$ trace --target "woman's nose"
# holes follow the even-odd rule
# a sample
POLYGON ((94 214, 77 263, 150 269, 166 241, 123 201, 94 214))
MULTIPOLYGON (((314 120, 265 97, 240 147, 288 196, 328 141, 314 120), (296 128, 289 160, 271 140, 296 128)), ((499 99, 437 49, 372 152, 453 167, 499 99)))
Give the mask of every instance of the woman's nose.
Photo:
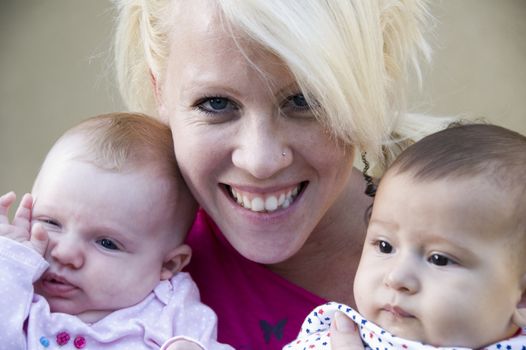
POLYGON ((389 268, 384 277, 384 284, 390 288, 403 293, 412 294, 416 293, 420 289, 419 273, 415 261, 412 261, 410 257, 399 257, 395 261, 391 261, 389 268))
POLYGON ((271 177, 292 164, 294 155, 290 146, 288 135, 278 120, 266 117, 260 118, 246 118, 250 120, 244 121, 237 134, 236 147, 232 154, 232 161, 235 166, 244 170, 257 179, 265 179, 271 177))
POLYGON ((52 238, 50 236, 50 250, 49 254, 53 260, 62 265, 77 269, 83 265, 84 261, 84 253, 81 247, 81 243, 76 239, 65 233, 61 233, 52 238))

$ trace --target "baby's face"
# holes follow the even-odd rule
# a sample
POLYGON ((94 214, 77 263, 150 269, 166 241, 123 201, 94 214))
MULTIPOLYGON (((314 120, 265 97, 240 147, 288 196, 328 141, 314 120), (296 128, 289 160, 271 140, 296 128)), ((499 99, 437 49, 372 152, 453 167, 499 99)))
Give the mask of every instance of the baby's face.
POLYGON ((376 197, 359 268, 355 279, 354 292, 358 309, 366 318, 398 336, 438 346, 461 346, 477 348, 512 335, 518 328, 512 324, 512 315, 521 296, 521 278, 515 254, 510 254, 516 241, 506 238, 515 234, 516 222, 510 217, 513 212, 509 198, 482 179, 418 182, 407 175, 389 175, 383 179, 376 197))
POLYGON ((85 162, 74 160, 51 160, 45 166, 33 191, 35 199, 32 222, 42 224, 49 233, 50 242, 44 257, 51 266, 35 285, 36 292, 47 298, 52 311, 73 314, 88 322, 94 322, 115 310, 138 303, 159 283, 164 258, 169 248, 173 249, 173 223, 165 204, 169 202, 166 179, 155 177, 149 170, 120 173, 105 171, 85 162))

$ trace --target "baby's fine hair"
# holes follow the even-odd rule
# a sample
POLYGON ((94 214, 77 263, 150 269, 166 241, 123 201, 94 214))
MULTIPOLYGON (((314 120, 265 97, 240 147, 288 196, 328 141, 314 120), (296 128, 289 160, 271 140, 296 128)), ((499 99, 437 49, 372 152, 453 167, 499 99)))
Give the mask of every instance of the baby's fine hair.
MULTIPOLYGON (((217 7, 225 27, 233 33, 243 33, 258 45, 275 54, 286 63, 309 102, 320 107, 317 117, 333 136, 348 146, 357 146, 368 153, 369 161, 382 165, 389 163, 403 143, 410 139, 414 140, 445 127, 451 120, 404 113, 405 109, 404 89, 411 65, 420 74, 419 62, 421 58, 429 59, 431 51, 422 30, 431 26, 426 0, 209 0, 217 7)), ((165 76, 170 44, 170 29, 177 25, 173 16, 172 6, 177 0, 116 0, 119 13, 115 45, 116 68, 121 94, 129 109, 156 113, 153 80, 162 84, 165 76)))
POLYGON ((86 145, 75 157, 81 160, 89 162, 98 167, 110 171, 123 171, 147 166, 152 163, 162 169, 164 174, 176 178, 180 177, 175 156, 171 131, 167 125, 149 116, 142 114, 117 112, 97 116, 89 118, 67 131, 58 141, 76 135, 81 135, 86 145))
MULTIPOLYGON (((488 124, 455 124, 444 130, 425 137, 402 152, 388 170, 386 175, 407 174, 416 182, 429 182, 441 180, 468 180, 482 177, 495 188, 508 194, 507 198, 513 203, 513 213, 523 235, 519 244, 524 248, 520 251, 526 252, 526 136, 499 126, 488 124)), ((486 190, 482 187, 480 191, 486 190)))
POLYGON ((445 179, 468 178, 479 176, 487 176, 493 178, 495 183, 509 190, 526 187, 526 137, 514 131, 499 126, 488 124, 454 124, 446 129, 425 137, 405 150, 393 163, 388 171, 398 173, 409 173, 416 181, 429 181, 445 179))

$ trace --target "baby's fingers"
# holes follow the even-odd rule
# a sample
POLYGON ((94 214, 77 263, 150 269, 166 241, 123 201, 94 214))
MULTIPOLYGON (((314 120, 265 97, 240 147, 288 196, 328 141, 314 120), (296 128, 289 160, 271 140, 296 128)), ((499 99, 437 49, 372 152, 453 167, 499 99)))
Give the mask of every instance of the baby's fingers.
POLYGON ((17 227, 22 229, 25 231, 29 232, 31 227, 31 214, 33 198, 32 198, 31 194, 27 193, 22 198, 18 208, 15 214, 12 224, 17 227))
POLYGON ((48 243, 48 234, 44 227, 40 223, 36 223, 38 224, 33 225, 31 232, 30 242, 29 242, 33 249, 40 254, 44 256, 48 243))
POLYGON ((363 350, 364 348, 363 344, 358 331, 356 324, 344 314, 338 311, 335 315, 333 323, 331 325, 331 350, 363 350))
POLYGON ((14 202, 16 200, 16 196, 14 192, 13 193, 12 191, 5 194, 0 197, 0 224, 9 224, 8 213, 11 206, 14 202))

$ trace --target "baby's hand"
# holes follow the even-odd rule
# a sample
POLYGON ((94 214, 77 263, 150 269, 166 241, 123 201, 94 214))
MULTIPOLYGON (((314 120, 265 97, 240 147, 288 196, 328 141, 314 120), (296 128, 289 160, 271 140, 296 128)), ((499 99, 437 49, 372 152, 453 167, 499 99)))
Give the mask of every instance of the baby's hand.
POLYGON ((181 341, 177 341, 173 343, 166 348, 166 350, 204 350, 202 347, 195 343, 190 341, 182 340, 181 341))
POLYGON ((331 324, 330 328, 331 332, 331 350, 362 350, 365 348, 360 337, 356 324, 344 314, 338 311, 335 315, 334 320, 331 324))
POLYGON ((48 242, 48 235, 44 228, 39 224, 34 225, 31 229, 31 216, 33 199, 31 194, 25 194, 22 199, 13 219, 12 223, 9 223, 8 212, 16 198, 15 192, 10 192, 0 197, 0 236, 2 236, 14 240, 27 246, 33 249, 40 254, 44 255, 48 242))
POLYGON ((177 336, 170 339, 163 344, 160 350, 205 350, 200 344, 190 338, 183 336, 177 336))

